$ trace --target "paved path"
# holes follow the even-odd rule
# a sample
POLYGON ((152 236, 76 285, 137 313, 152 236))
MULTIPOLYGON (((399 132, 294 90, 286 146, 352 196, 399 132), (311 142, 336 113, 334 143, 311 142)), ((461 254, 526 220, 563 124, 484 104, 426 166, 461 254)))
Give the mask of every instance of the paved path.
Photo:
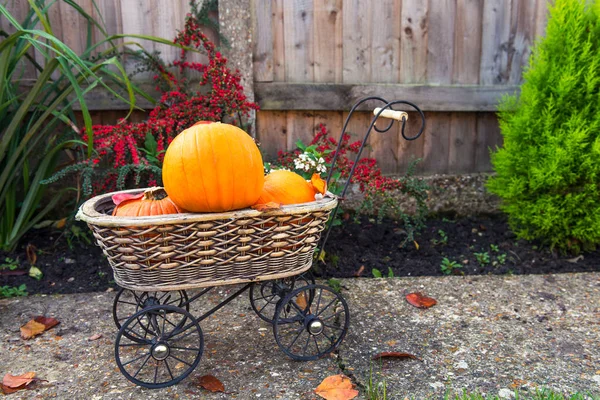
MULTIPOLYGON (((0 300, 0 374, 33 371, 48 381, 32 390, 14 394, 9 398, 126 399, 205 398, 210 399, 315 399, 314 388, 327 376, 340 373, 340 365, 361 384, 366 383, 370 371, 385 378, 390 399, 416 398, 439 398, 448 392, 476 391, 510 397, 512 390, 529 391, 541 387, 549 387, 567 393, 590 391, 600 396, 600 273, 528 276, 434 277, 342 280, 343 291, 352 312, 351 329, 338 355, 312 362, 293 362, 277 348, 270 326, 255 316, 245 295, 202 323, 205 339, 205 353, 199 366, 186 380, 171 388, 156 390, 143 389, 130 384, 119 372, 113 360, 115 331, 111 315, 113 293, 95 293, 0 300), (60 325, 29 341, 19 339, 19 327, 33 316, 44 312, 59 319, 60 325), (406 303, 403 293, 420 290, 437 299, 438 305, 424 311, 406 303), (223 382, 228 394, 213 394, 195 387, 194 378, 211 373, 223 382), (383 351, 399 351, 414 354, 422 360, 387 360, 382 363, 370 361, 372 356, 383 351), (103 334, 101 340, 87 341, 93 334, 103 334)), ((194 303, 192 311, 195 316, 234 289, 226 286, 203 304, 194 303)))

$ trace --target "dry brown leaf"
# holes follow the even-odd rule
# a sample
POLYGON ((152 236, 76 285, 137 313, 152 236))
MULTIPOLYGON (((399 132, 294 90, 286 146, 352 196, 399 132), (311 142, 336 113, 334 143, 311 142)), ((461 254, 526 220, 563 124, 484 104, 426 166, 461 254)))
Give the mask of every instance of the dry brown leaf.
POLYGON ((52 328, 60 323, 57 319, 50 317, 40 316, 34 317, 34 321, 42 324, 45 326, 45 330, 48 330, 52 328))
POLYGON ((299 293, 295 301, 298 306, 302 308, 300 309, 306 310, 308 306, 308 302, 304 291, 303 291, 299 293))
POLYGON ((0 270, 0 275, 9 276, 15 276, 26 275, 28 274, 28 270, 12 270, 6 269, 4 270, 0 270))
POLYGON ((38 316, 33 319, 29 321, 24 325, 20 328, 21 334, 22 339, 29 339, 40 334, 49 329, 59 324, 59 321, 54 318, 46 317, 42 316, 38 316))
POLYGON ((23 374, 16 376, 7 373, 3 378, 1 385, 0 385, 3 393, 6 394, 14 393, 14 392, 25 389, 27 385, 28 385, 35 380, 35 372, 27 372, 23 374))
POLYGON ((101 334, 95 334, 91 336, 86 340, 90 341, 94 341, 99 339, 102 338, 103 335, 101 334))
POLYGON ((260 204, 256 204, 251 207, 251 208, 261 212, 266 211, 279 209, 281 208, 281 204, 280 203, 272 202, 267 202, 269 203, 260 204))
POLYGON ((419 292, 413 292, 415 293, 410 293, 405 296, 408 303, 418 308, 426 309, 433 306, 438 303, 435 299, 428 297, 419 292))
POLYGON ((29 243, 26 247, 26 253, 28 261, 30 265, 35 265, 37 261, 37 252, 36 254, 37 249, 34 245, 30 244, 29 243))
POLYGON ((361 265, 357 272, 354 273, 355 277, 360 277, 364 271, 365 270, 365 266, 363 265, 361 265))
POLYGON ((414 355, 408 353, 402 352, 382 352, 372 357, 372 360, 378 360, 383 358, 387 358, 412 359, 420 360, 420 358, 419 358, 414 355))
POLYGON ((22 338, 26 340, 34 337, 43 333, 46 329, 45 325, 37 322, 33 320, 29 320, 25 325, 21 326, 20 330, 20 334, 22 338))
POLYGON ((326 400, 349 400, 358 396, 359 392, 353 388, 353 385, 350 379, 344 375, 340 374, 327 377, 321 383, 315 390, 315 393, 326 400))
POLYGON ((226 392, 223 384, 220 380, 215 377, 211 375, 205 375, 198 378, 197 385, 203 388, 212 392, 226 392))
POLYGON ((61 229, 65 227, 67 220, 67 218, 66 217, 59 220, 58 220, 54 223, 54 227, 58 229, 61 229))

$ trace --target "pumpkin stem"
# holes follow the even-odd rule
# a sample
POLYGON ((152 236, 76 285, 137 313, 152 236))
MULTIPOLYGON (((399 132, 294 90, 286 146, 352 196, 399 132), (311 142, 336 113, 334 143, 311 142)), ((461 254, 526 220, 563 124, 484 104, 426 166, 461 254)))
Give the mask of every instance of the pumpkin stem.
POLYGON ((166 192, 163 187, 153 187, 148 189, 144 192, 144 194, 142 200, 161 200, 167 197, 168 195, 166 192))

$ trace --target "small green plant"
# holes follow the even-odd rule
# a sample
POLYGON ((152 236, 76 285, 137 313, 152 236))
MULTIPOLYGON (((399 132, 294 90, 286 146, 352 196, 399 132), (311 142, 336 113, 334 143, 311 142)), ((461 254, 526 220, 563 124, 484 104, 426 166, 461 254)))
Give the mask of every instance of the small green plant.
POLYGON ((338 280, 334 278, 330 278, 327 282, 329 287, 331 287, 332 288, 334 292, 339 293, 337 294, 341 293, 341 282, 338 280))
POLYGON ((442 260, 440 267, 443 274, 448 275, 452 274, 456 269, 458 269, 463 268, 461 264, 453 260, 451 260, 446 257, 445 256, 442 260))
POLYGON ((17 287, 9 286, 4 286, 0 287, 0 298, 5 298, 18 297, 27 296, 28 294, 26 290, 26 286, 27 285, 23 284, 17 287))
POLYGON ((490 244, 490 248, 492 252, 497 253, 499 252, 499 246, 494 244, 490 244))
POLYGON ((102 279, 107 275, 106 272, 102 271, 98 271, 97 276, 98 274, 98 277, 102 279))
POLYGON ((369 373, 369 377, 364 388, 365 399, 372 400, 388 400, 387 391, 387 384, 385 378, 378 373, 374 377, 373 368, 371 364, 369 373))
POLYGON ((85 243, 87 245, 91 245, 92 241, 90 237, 90 231, 81 229, 78 225, 72 224, 65 232, 65 236, 69 249, 73 250, 75 242, 81 243, 85 243))
POLYGON ((486 265, 490 264, 490 256, 488 252, 475 252, 474 254, 478 263, 482 266, 486 266, 486 265))
POLYGON ((383 276, 380 270, 375 268, 373 268, 372 271, 373 277, 376 278, 382 278, 383 276))
POLYGON ((434 238, 431 241, 434 246, 441 245, 446 245, 448 242, 448 237, 447 233, 443 230, 439 229, 441 230, 438 230, 438 234, 440 238, 439 240, 434 238))
POLYGON ((5 256, 4 263, 0 264, 0 270, 5 270, 7 269, 13 271, 11 270, 15 270, 19 267, 19 263, 18 260, 13 259, 5 256))
POLYGON ((502 253, 497 255, 496 260, 500 265, 504 265, 506 262, 507 255, 504 253, 502 253))

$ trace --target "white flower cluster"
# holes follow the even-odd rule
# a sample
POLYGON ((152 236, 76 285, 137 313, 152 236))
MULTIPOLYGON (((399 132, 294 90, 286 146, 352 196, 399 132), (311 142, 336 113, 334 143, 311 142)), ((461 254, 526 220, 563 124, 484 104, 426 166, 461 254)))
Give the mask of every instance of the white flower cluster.
POLYGON ((311 157, 307 152, 301 154, 294 160, 295 168, 301 170, 308 172, 312 169, 319 173, 326 172, 325 160, 321 157, 317 160, 311 157))

